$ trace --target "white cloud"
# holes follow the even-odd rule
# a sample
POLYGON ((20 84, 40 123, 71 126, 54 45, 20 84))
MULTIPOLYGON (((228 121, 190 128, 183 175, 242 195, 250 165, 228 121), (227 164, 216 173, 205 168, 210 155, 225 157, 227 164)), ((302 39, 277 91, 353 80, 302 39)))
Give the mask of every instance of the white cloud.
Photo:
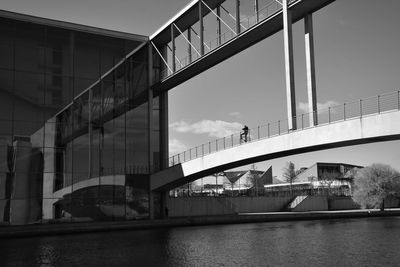
MULTIPOLYGON (((333 107, 339 105, 339 103, 338 102, 329 100, 324 103, 317 103, 317 110, 325 110, 329 108, 329 107, 333 107)), ((302 102, 300 102, 298 106, 298 109, 304 113, 308 113, 310 112, 308 107, 308 103, 302 102)))
POLYGON ((177 139, 173 139, 169 141, 169 151, 170 155, 174 155, 182 152, 187 150, 189 148, 186 145, 177 139))
POLYGON ((232 112, 228 113, 230 114, 227 114, 233 117, 240 118, 241 117, 241 113, 236 111, 232 112))
POLYGON ((221 138, 230 135, 234 133, 240 132, 241 128, 242 128, 242 124, 235 122, 229 122, 218 120, 214 121, 210 120, 204 120, 191 124, 184 121, 175 122, 170 124, 169 127, 173 130, 180 133, 206 134, 210 137, 221 138))

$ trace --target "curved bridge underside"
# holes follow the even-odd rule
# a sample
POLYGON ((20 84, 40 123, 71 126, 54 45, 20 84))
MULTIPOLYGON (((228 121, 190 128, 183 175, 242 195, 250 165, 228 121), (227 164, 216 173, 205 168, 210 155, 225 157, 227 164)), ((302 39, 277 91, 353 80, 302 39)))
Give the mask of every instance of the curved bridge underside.
POLYGON ((242 166, 253 163, 296 154, 333 148, 362 144, 400 139, 400 111, 393 112, 388 112, 355 119, 347 120, 296 131, 286 134, 264 139, 203 156, 199 158, 176 165, 156 173, 151 176, 151 189, 155 191, 164 191, 172 189, 182 185, 186 183, 211 174, 229 169, 242 166))

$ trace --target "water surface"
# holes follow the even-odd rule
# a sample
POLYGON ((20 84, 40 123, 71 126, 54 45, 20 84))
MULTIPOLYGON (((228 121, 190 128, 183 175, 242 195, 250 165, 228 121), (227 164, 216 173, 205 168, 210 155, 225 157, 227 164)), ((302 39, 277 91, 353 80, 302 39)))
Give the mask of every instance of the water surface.
POLYGON ((114 232, 12 239, 0 239, 0 266, 172 266, 309 266, 400 266, 400 217, 389 217, 387 218, 370 218, 356 219, 260 223, 190 227, 135 231, 118 231, 114 232))

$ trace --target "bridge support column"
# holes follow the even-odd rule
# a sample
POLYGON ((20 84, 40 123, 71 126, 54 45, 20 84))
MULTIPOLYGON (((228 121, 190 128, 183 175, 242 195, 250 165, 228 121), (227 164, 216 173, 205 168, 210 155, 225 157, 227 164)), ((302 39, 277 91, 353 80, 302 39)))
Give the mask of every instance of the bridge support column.
POLYGON ((204 54, 204 32, 203 19, 203 15, 202 8, 203 4, 202 0, 199 0, 199 28, 200 46, 200 56, 203 56, 204 54))
POLYGON ((309 112, 313 113, 309 117, 309 122, 310 126, 314 126, 318 125, 317 102, 316 90, 315 67, 314 43, 313 32, 313 25, 312 14, 307 14, 304 19, 305 27, 305 47, 307 79, 307 84, 308 98, 309 112))
POLYGON ((282 0, 283 10, 283 23, 284 43, 285 65, 286 88, 287 94, 287 104, 288 126, 289 130, 293 130, 297 129, 296 112, 295 87, 294 71, 293 48, 292 23, 291 11, 288 8, 288 0, 282 0))
POLYGON ((149 42, 148 49, 148 137, 148 164, 149 168, 148 173, 149 177, 148 181, 149 191, 148 190, 149 198, 149 211, 150 219, 154 219, 154 200, 153 193, 151 189, 151 175, 155 170, 154 166, 153 147, 152 139, 153 129, 153 91, 152 87, 153 83, 153 51, 152 46, 149 42))

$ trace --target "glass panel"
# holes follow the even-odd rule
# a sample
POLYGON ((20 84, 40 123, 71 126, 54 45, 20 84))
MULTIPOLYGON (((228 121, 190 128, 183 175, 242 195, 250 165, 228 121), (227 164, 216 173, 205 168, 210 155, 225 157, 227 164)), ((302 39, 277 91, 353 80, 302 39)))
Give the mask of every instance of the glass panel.
POLYGON ((94 79, 98 79, 100 76, 100 65, 99 50, 94 46, 87 46, 77 45, 75 52, 75 73, 84 78, 94 79))
POLYGON ((98 80, 85 78, 75 77, 74 82, 74 96, 76 96, 83 92, 85 90, 90 86, 96 82, 98 80))
POLYGON ((12 125, 13 99, 12 93, 13 89, 13 72, 0 69, 0 85, 1 83, 0 92, 0 139, 10 144, 11 143, 12 125))
POLYGON ((127 124, 126 134, 127 136, 126 143, 127 165, 128 173, 147 173, 147 161, 148 145, 147 112, 147 103, 126 112, 126 126, 127 124))
POLYGON ((15 39, 17 43, 23 44, 29 46, 35 46, 37 47, 42 46, 43 48, 45 41, 45 26, 31 23, 27 22, 17 21, 15 21, 16 32, 15 33, 16 39, 15 39))
POLYGON ((11 96, 13 93, 14 86, 13 77, 14 73, 13 72, 8 70, 0 69, 0 90, 2 97, 3 95, 7 95, 11 96))
POLYGON ((14 47, 10 44, 6 44, 0 43, 0 67, 9 69, 13 69, 14 67, 14 61, 13 57, 14 55, 14 47))
POLYGON ((16 97, 23 101, 27 102, 27 104, 31 105, 35 108, 40 108, 44 103, 44 91, 45 75, 28 72, 20 72, 16 71, 15 73, 16 77, 15 82, 15 93, 16 97))
POLYGON ((88 134, 85 134, 73 140, 73 152, 72 157, 73 155, 73 184, 88 179, 89 161, 89 139, 88 134))
POLYGON ((48 73, 46 76, 46 85, 45 100, 46 106, 53 109, 53 115, 60 110, 68 104, 72 102, 73 97, 71 83, 70 78, 65 76, 60 76, 62 75, 48 73))
POLYGON ((14 37, 14 31, 15 27, 14 20, 12 20, 4 18, 0 18, 0 43, 4 44, 8 44, 12 45, 14 37))
POLYGON ((29 71, 37 73, 42 71, 45 65, 44 58, 44 51, 45 51, 43 47, 38 47, 26 45, 16 45, 15 48, 15 67, 18 71, 19 70, 29 71))

